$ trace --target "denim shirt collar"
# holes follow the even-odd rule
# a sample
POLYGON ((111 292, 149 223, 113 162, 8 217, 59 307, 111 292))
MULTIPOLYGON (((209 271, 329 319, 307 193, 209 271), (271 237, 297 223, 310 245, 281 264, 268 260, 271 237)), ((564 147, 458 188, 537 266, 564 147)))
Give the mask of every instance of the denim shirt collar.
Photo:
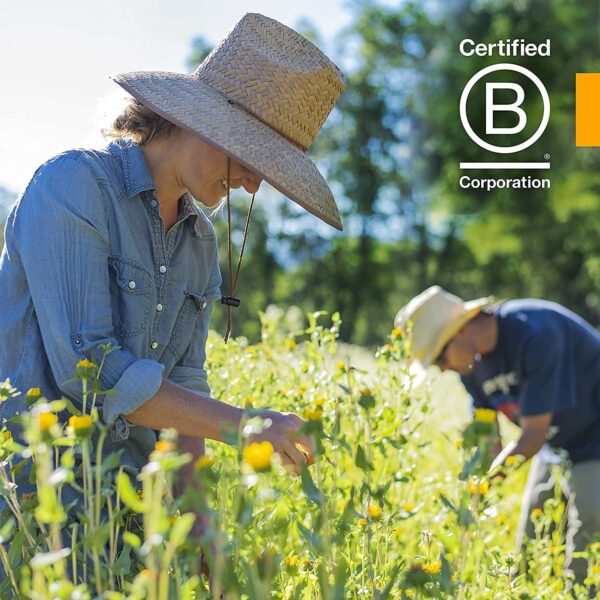
POLYGON ((123 179, 126 192, 129 198, 139 194, 144 191, 156 190, 156 186, 153 180, 151 170, 143 152, 139 145, 127 140, 115 140, 109 144, 108 151, 119 160, 123 174, 123 179))
MULTIPOLYGON (((143 152, 139 145, 129 140, 115 140, 109 144, 108 151, 120 162, 123 174, 124 185, 127 196, 131 198, 146 191, 155 191, 156 188, 149 165, 143 152)), ((211 233, 206 226, 204 214, 200 215, 200 210, 195 204, 191 194, 185 193, 181 200, 179 215, 180 220, 190 220, 194 234, 198 237, 204 238, 211 233)))

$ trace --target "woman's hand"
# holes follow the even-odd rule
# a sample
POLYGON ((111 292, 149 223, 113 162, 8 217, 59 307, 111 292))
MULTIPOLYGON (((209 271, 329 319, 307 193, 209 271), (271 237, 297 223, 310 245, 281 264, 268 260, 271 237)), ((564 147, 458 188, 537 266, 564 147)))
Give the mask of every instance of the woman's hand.
POLYGON ((285 413, 269 410, 259 410, 252 414, 272 423, 264 430, 252 438, 254 442, 269 441, 277 454, 281 457, 282 463, 289 473, 298 476, 301 472, 302 464, 310 465, 314 463, 314 445, 312 439, 301 432, 302 427, 307 423, 295 413, 285 413))

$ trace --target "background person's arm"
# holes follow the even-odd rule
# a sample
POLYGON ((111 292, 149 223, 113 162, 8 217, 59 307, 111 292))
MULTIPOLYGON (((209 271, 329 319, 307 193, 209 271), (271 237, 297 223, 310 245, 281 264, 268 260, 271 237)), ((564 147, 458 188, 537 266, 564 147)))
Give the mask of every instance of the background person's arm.
POLYGON ((541 448, 546 441, 548 430, 552 421, 553 413, 546 413, 538 415, 519 418, 522 431, 519 441, 508 444, 495 459, 489 471, 493 471, 505 464, 508 457, 513 455, 518 456, 522 456, 526 459, 533 457, 541 448))

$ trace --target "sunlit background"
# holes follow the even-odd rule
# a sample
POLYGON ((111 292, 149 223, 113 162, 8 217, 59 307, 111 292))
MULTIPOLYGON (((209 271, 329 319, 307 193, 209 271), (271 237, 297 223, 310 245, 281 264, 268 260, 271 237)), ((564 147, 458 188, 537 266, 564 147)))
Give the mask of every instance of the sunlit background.
POLYGON ((351 16, 343 1, 301 0, 261 0, 246 2, 239 0, 220 2, 201 0, 58 0, 50 2, 38 0, 25 2, 1 2, 0 7, 0 71, 2 75, 0 98, 0 185, 15 191, 21 190, 39 164, 52 155, 65 149, 103 143, 98 128, 115 97, 124 96, 108 78, 108 74, 138 70, 165 70, 187 72, 192 40, 199 35, 212 44, 218 42, 245 12, 259 12, 276 19, 291 27, 297 27, 309 20, 327 39, 349 21, 351 16))

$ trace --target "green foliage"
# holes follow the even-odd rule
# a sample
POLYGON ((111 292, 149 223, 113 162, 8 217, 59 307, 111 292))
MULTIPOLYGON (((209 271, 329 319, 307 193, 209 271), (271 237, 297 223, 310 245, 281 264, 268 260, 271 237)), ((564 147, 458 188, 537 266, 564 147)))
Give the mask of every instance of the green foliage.
MULTIPOLYGON (((305 433, 316 443, 315 463, 294 480, 279 465, 278 456, 266 455, 272 466, 266 470, 240 448, 210 443, 209 456, 196 463, 197 485, 175 498, 172 492, 175 475, 190 457, 177 451, 175 433, 165 430, 145 466, 138 475, 105 467, 116 464, 112 455, 94 464, 88 458, 99 454, 91 439, 101 445, 105 429, 95 412, 75 415, 63 423, 56 411, 68 409, 67 402, 49 402, 38 396, 22 419, 26 446, 2 431, 0 437, 0 490, 10 507, 0 526, 0 560, 8 576, 0 585, 0 597, 44 597, 49 588, 57 598, 157 599, 208 597, 207 579, 200 575, 200 547, 213 574, 213 597, 224 591, 232 598, 321 598, 335 600, 357 595, 375 598, 463 598, 534 597, 542 599, 587 597, 587 587, 574 586, 564 574, 564 506, 559 499, 549 501, 544 511, 535 514, 536 537, 524 551, 528 575, 518 575, 519 558, 511 554, 524 472, 510 473, 507 480, 490 484, 476 467, 494 428, 487 422, 467 423, 456 406, 466 401, 448 379, 437 390, 415 389, 401 362, 408 352, 409 340, 396 329, 367 365, 341 359, 336 339, 341 325, 340 315, 310 314, 302 329, 286 330, 284 315, 264 316, 261 342, 252 346, 245 338, 233 338, 226 347, 215 333, 210 336, 208 364, 214 395, 248 408, 271 407, 306 415, 305 433), (9 465, 33 460, 37 493, 19 496, 9 465), (199 509, 207 522, 200 537, 194 527, 199 509), (93 437, 77 435, 90 418, 95 432, 93 437), (75 502, 62 504, 71 489, 79 495, 75 502), (451 441, 462 430, 459 444, 451 441)), ((91 408, 98 369, 86 363, 78 366, 91 408)), ((590 565, 590 584, 599 577, 600 553, 596 543, 584 554, 590 565)), ((252 426, 240 434, 243 445, 249 448, 252 426)))

